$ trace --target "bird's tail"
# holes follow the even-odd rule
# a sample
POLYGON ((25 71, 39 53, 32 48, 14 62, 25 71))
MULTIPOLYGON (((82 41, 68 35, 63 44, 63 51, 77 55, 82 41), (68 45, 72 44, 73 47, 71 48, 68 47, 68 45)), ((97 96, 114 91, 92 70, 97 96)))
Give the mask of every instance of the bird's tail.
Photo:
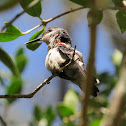
MULTIPOLYGON (((93 84, 90 95, 94 96, 95 97, 96 97, 98 92, 99 92, 99 90, 96 85, 96 84, 100 83, 99 79, 95 78, 94 76, 93 78, 93 82, 92 86, 93 84)), ((82 89, 82 86, 79 87, 82 89)))
POLYGON ((96 85, 93 85, 92 91, 91 94, 92 96, 96 97, 98 92, 99 92, 99 90, 96 85))

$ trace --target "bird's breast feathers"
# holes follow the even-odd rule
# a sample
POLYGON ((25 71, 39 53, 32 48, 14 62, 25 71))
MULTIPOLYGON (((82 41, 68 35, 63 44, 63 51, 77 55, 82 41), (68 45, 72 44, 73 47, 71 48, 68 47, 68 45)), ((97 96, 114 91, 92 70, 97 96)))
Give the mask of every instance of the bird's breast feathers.
MULTIPOLYGON (((47 69, 53 73, 57 72, 61 72, 59 71, 61 67, 65 66, 70 60, 71 59, 73 54, 73 50, 71 50, 71 54, 67 49, 63 51, 61 47, 56 47, 58 48, 54 48, 50 49, 46 57, 45 66, 46 64, 47 69)), ((78 51, 77 50, 74 57, 75 63, 70 65, 68 69, 70 71, 77 71, 77 69, 79 73, 82 71, 84 71, 84 65, 83 58, 80 52, 78 51), (81 69, 81 71, 78 70, 81 69)))
POLYGON ((60 65, 64 63, 66 61, 66 57, 59 52, 58 49, 59 48, 54 48, 50 49, 46 57, 46 59, 45 64, 48 70, 52 72, 53 71, 54 72, 59 70, 60 69, 60 65))

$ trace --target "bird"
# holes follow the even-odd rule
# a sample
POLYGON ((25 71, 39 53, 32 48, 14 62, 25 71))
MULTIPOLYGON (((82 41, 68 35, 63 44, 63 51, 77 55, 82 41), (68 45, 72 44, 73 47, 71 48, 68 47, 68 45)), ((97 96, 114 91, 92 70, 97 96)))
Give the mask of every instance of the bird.
MULTIPOLYGON (((87 76, 87 72, 86 68, 84 64, 84 59, 81 53, 74 48, 72 46, 72 40, 68 33, 65 29, 57 27, 50 27, 46 30, 45 30, 41 37, 41 38, 36 39, 26 43, 26 44, 31 43, 37 41, 42 41, 46 43, 48 47, 48 53, 46 57, 45 64, 46 68, 53 74, 57 74, 60 78, 68 80, 79 86, 82 90, 83 92, 83 87, 86 82, 87 76), (71 61, 72 61, 66 68, 65 66, 71 61), (63 67, 65 68, 63 69, 62 69, 63 67)), ((99 90, 96 85, 97 84, 99 83, 99 79, 91 75, 93 79, 93 84, 90 95, 96 97, 99 90)))

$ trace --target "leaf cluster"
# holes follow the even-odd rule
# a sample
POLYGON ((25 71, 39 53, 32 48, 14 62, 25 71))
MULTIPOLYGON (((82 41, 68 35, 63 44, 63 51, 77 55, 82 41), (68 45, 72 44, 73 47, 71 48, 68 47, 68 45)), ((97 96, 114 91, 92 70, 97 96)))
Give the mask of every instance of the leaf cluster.
MULTIPOLYGON (((20 75, 24 70, 28 61, 28 60, 25 54, 24 55, 24 50, 22 47, 18 49, 15 56, 14 57, 14 62, 8 53, 6 52, 1 48, 0 49, 0 60, 10 69, 12 73, 9 77, 9 78, 5 76, 3 77, 0 76, 0 84, 2 84, 5 90, 6 94, 20 94, 22 90, 23 86, 23 80, 21 79, 21 75, 20 75), (5 81, 8 80, 7 82, 5 81)), ((17 99, 7 99, 8 103, 10 104, 17 99)))

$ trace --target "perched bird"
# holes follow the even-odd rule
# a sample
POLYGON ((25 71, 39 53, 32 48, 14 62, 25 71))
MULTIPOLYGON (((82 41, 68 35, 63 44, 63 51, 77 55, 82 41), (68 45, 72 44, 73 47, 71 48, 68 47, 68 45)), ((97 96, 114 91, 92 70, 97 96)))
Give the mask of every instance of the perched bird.
MULTIPOLYGON (((32 41, 30 42, 39 41, 43 41, 47 44, 48 48, 48 53, 46 57, 45 64, 48 70, 53 74, 55 73, 61 78, 69 80, 75 84, 76 84, 82 89, 85 83, 87 77, 87 73, 86 68, 84 64, 84 60, 82 55, 79 51, 75 50, 72 46, 72 41, 67 31, 62 28, 54 27, 50 27, 44 32, 41 38, 32 41), (73 57, 73 61, 69 66, 65 67, 64 66, 68 64, 73 57), (64 67, 64 68, 61 72, 61 68, 64 67), (73 54, 74 52, 75 51, 75 54, 73 54)), ((91 95, 96 96, 97 96, 97 92, 99 92, 99 90, 96 86, 95 84, 100 82, 99 81, 99 80, 93 76, 93 85, 91 95)))

